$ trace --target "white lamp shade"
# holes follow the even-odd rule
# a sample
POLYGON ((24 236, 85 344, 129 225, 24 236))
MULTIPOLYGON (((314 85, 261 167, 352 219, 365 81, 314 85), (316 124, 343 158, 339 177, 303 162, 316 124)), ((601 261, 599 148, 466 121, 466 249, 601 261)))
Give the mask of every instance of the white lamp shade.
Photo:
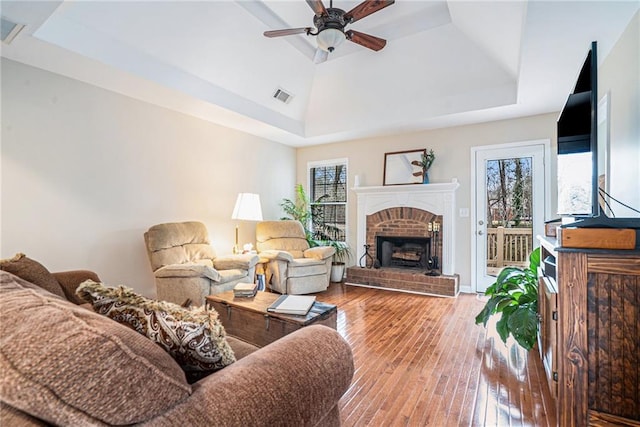
POLYGON ((250 193, 239 193, 236 202, 232 215, 232 219, 255 221, 263 221, 260 199, 258 194, 250 193))
POLYGON ((346 39, 345 34, 341 31, 337 29, 333 28, 327 28, 320 32, 317 36, 317 43, 319 48, 325 51, 329 52, 342 43, 346 39))

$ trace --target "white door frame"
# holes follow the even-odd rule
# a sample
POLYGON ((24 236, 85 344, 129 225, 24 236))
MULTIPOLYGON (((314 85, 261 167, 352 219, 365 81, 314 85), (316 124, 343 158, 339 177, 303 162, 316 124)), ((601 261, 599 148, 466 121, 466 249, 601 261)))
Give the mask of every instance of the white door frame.
MULTIPOLYGON (((476 160, 478 153, 486 150, 507 149, 520 147, 537 146, 543 145, 544 155, 543 163, 544 171, 544 215, 543 222, 551 218, 551 194, 550 187, 551 165, 551 143, 549 139, 535 140, 498 144, 471 147, 470 156, 470 187, 471 207, 470 212, 471 216, 470 231, 471 253, 471 290, 476 293, 478 288, 477 271, 477 240, 476 236, 477 228, 477 188, 476 181, 477 175, 476 160)), ((534 248, 538 246, 535 241, 535 235, 543 233, 543 229, 537 231, 534 227, 533 234, 534 241, 533 246, 534 248)))

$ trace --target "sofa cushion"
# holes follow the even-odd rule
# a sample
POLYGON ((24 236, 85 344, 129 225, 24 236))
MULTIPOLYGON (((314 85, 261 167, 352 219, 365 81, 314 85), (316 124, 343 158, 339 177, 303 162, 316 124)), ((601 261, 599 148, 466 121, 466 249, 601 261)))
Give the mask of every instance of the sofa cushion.
POLYGON ((219 272, 214 268, 209 266, 196 263, 188 263, 186 264, 182 264, 168 265, 160 268, 154 272, 155 276, 163 278, 170 277, 202 277, 210 279, 214 281, 219 281, 221 276, 219 272))
POLYGON ((154 343, 134 331, 107 318, 63 300, 9 273, 0 272, 0 400, 12 407, 55 425, 94 425, 99 424, 118 425, 139 423, 157 416, 187 398, 191 393, 191 388, 185 379, 183 372, 171 357, 154 343))
POLYGON ((196 262, 200 260, 209 260, 209 262, 216 257, 215 251, 210 244, 208 232, 204 224, 196 221, 187 221, 189 222, 157 224, 151 227, 144 235, 145 240, 150 260, 154 271, 161 267, 168 265, 192 262, 196 262))
POLYGON ((233 270, 220 270, 220 276, 219 284, 227 283, 233 281, 244 279, 250 280, 252 279, 248 278, 247 271, 245 270, 231 269, 233 270))
POLYGON ((305 277, 318 275, 322 275, 327 273, 327 266, 325 261, 308 258, 301 258, 299 259, 294 259, 293 262, 289 263, 288 272, 288 277, 305 277))
POLYGON ((305 239, 289 238, 283 239, 279 238, 276 238, 257 244, 261 252, 275 250, 287 252, 294 258, 303 258, 305 250, 309 249, 308 243, 305 239))
POLYGON ((218 270, 227 270, 234 269, 247 270, 254 266, 258 263, 259 259, 258 255, 252 254, 239 254, 235 255, 228 255, 217 257, 213 262, 214 267, 218 270))
POLYGON ((185 372, 189 382, 193 382, 234 362, 235 356, 226 339, 226 334, 215 310, 207 310, 203 307, 190 310, 169 302, 150 300, 123 286, 115 288, 107 287, 100 283, 89 280, 82 283, 76 291, 79 296, 92 303, 95 311, 130 327, 160 345, 175 359, 185 372))
POLYGON ((228 341, 233 350, 237 360, 241 360, 241 359, 258 350, 259 348, 254 345, 247 342, 236 337, 231 336, 227 336, 228 341))
POLYGON ((282 220, 278 221, 262 221, 257 223, 256 228, 256 240, 258 252, 273 250, 278 250, 290 252, 294 258, 300 258, 304 257, 303 252, 309 248, 309 246, 303 226, 299 221, 289 220, 282 220))
POLYGON ((9 259, 0 260, 0 270, 6 271, 15 275, 52 293, 66 299, 65 295, 61 286, 49 270, 38 262, 21 253, 17 253, 13 258, 9 259))

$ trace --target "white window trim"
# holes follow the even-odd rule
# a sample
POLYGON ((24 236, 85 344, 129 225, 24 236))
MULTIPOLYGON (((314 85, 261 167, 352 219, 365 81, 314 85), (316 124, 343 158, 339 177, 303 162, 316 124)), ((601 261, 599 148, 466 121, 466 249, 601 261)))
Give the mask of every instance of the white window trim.
POLYGON ((348 240, 349 232, 349 198, 348 183, 350 183, 348 158, 339 158, 335 159, 331 159, 315 161, 311 161, 307 162, 306 181, 306 187, 308 190, 309 197, 311 197, 310 191, 311 187, 310 170, 313 168, 325 166, 331 166, 339 164, 345 164, 347 168, 347 175, 346 182, 347 188, 345 206, 345 244, 348 240))

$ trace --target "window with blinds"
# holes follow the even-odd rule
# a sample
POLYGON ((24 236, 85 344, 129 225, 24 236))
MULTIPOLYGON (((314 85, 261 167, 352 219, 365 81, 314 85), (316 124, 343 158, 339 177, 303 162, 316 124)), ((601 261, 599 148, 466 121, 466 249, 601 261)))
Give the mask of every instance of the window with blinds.
POLYGON ((342 162, 334 164, 326 164, 309 168, 310 193, 312 216, 312 229, 315 240, 331 240, 344 242, 346 238, 346 215, 347 193, 347 164, 342 162))

